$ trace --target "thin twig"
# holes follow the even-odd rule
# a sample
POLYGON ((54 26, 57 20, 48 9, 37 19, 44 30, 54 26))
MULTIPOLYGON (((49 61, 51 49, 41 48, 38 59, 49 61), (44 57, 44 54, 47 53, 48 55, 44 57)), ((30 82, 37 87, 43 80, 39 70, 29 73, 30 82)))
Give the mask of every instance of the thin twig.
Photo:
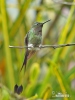
POLYGON ((70 46, 74 46, 75 44, 75 43, 69 43, 71 44, 67 44, 55 45, 42 45, 34 47, 30 46, 9 46, 9 48, 16 48, 20 49, 29 48, 35 49, 36 48, 54 48, 54 49, 63 47, 70 46))
POLYGON ((60 4, 71 5, 75 5, 75 2, 68 2, 57 0, 53 0, 54 3, 60 4))

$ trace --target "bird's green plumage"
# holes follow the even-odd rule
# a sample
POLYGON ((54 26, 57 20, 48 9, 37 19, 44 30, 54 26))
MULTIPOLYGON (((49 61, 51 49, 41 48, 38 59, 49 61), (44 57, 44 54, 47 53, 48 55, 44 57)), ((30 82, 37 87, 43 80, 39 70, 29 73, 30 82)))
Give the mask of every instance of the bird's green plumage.
MULTIPOLYGON (((27 34, 25 38, 25 42, 26 46, 30 46, 30 45, 34 47, 38 46, 42 44, 42 28, 45 23, 51 20, 47 20, 46 22, 42 23, 36 22, 36 24, 35 22, 33 26, 27 34)), ((36 50, 37 49, 33 50, 30 48, 25 48, 27 49, 26 52, 23 64, 21 68, 21 71, 23 67, 25 64, 25 69, 26 67, 27 59, 31 57, 36 51, 36 50)))
POLYGON ((42 34, 37 33, 34 29, 33 27, 29 32, 28 35, 28 44, 33 44, 33 46, 36 46, 41 44, 42 40, 42 34))

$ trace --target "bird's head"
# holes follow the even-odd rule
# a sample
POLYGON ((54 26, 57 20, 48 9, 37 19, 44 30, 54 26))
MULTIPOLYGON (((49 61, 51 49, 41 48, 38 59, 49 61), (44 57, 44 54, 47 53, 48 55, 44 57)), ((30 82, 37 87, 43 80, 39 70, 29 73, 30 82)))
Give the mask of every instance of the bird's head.
POLYGON ((50 21, 51 20, 48 20, 42 23, 38 22, 36 22, 34 23, 32 27, 43 27, 44 24, 50 21))

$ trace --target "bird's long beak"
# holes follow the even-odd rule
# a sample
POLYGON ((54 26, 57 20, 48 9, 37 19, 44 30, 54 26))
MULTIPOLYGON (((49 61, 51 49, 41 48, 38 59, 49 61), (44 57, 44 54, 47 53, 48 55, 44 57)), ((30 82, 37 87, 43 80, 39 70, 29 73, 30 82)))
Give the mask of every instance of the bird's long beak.
POLYGON ((42 23, 43 24, 44 24, 52 20, 48 20, 42 23))

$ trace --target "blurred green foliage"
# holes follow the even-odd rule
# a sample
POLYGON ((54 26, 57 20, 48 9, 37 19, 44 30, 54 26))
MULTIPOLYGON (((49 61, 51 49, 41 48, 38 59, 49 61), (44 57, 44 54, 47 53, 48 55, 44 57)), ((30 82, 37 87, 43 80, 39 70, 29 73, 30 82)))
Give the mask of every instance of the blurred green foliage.
MULTIPOLYGON (((75 43, 75 5, 71 5, 65 4, 55 3, 51 0, 15 0, 12 4, 12 0, 0 0, 0 100, 21 100, 15 96, 11 95, 11 91, 14 91, 14 85, 16 84, 20 85, 21 83, 23 86, 23 91, 21 95, 29 100, 34 100, 40 98, 44 100, 50 99, 59 100, 74 100, 75 98, 75 48, 74 46, 61 48, 57 49, 46 48, 39 51, 29 60, 27 64, 27 68, 24 74, 24 71, 20 72, 20 70, 24 58, 25 50, 15 49, 16 48, 11 49, 10 50, 9 45, 20 46, 24 46, 24 38, 27 32, 28 32, 32 25, 35 21, 42 22, 47 21, 45 20, 51 19, 51 22, 44 25, 43 30, 42 28, 43 34, 43 44, 49 44, 53 45, 56 44, 60 44, 75 43), (60 93, 64 94, 64 97, 56 97, 56 93, 57 94, 60 93)), ((71 2, 75 4, 75 0, 64 0, 67 2, 71 2)))

